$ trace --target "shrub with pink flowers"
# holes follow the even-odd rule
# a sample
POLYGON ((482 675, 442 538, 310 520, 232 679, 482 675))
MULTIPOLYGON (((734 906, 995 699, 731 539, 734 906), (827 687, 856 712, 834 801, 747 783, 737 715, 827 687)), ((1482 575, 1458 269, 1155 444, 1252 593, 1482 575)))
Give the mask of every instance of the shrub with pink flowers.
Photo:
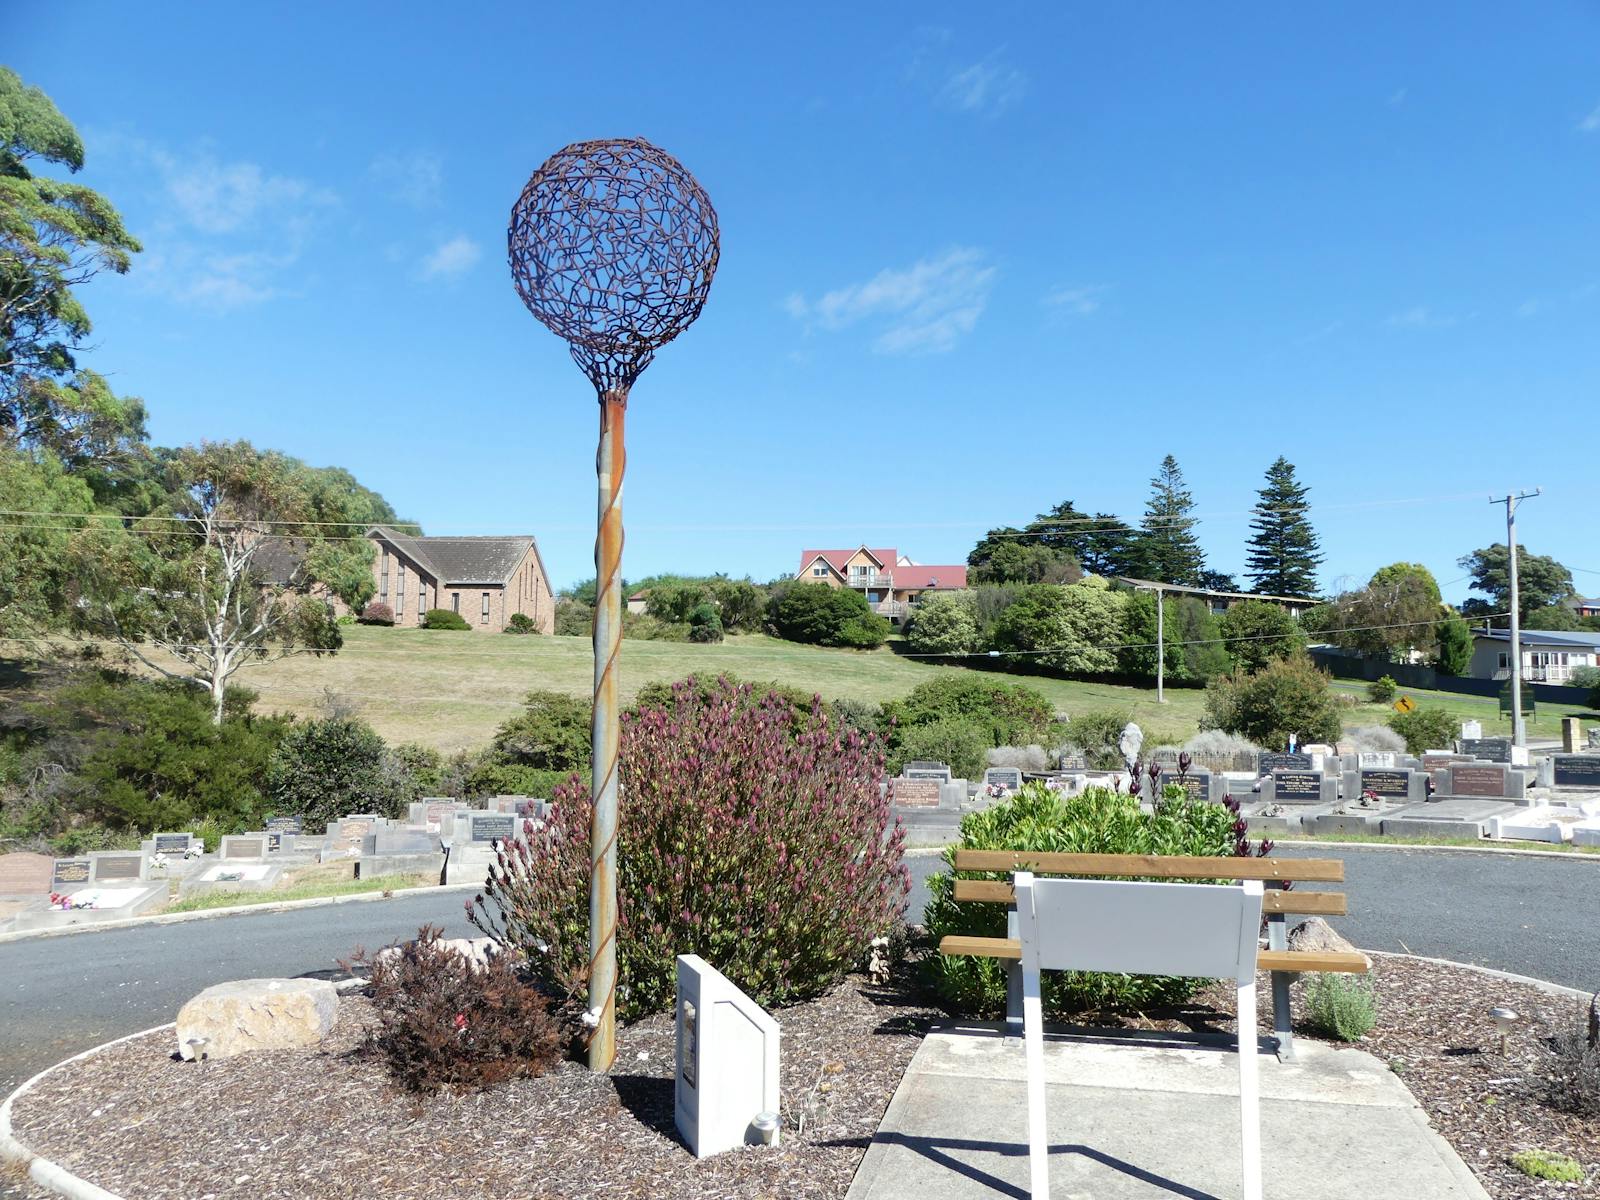
MULTIPOLYGON (((627 1020, 671 1007, 677 954, 699 954, 763 1005, 783 1004, 819 994, 862 962, 871 941, 902 918, 910 878, 903 862, 903 834, 880 791, 884 753, 876 738, 834 721, 821 701, 799 722, 787 697, 721 679, 710 688, 690 680, 673 688, 670 698, 623 715, 618 855, 619 901, 619 1014, 627 1020)), ((571 995, 587 986, 590 802, 587 788, 574 777, 555 790, 553 819, 525 825, 527 839, 503 843, 483 894, 467 905, 472 922, 504 944, 523 948, 536 974, 571 995)))

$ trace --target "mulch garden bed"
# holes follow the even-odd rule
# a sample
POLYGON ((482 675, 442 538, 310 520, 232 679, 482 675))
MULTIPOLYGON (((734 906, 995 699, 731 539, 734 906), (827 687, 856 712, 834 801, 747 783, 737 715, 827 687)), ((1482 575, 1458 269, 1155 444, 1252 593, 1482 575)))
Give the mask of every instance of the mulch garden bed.
MULTIPOLYGON (((654 1017, 620 1030, 617 1066, 609 1077, 594 1076, 577 1063, 484 1093, 416 1099, 392 1089, 378 1064, 352 1054, 371 1013, 364 997, 346 995, 333 1038, 318 1052, 277 1051, 194 1065, 172 1061, 171 1032, 133 1041, 54 1073, 14 1107, 15 1131, 30 1147, 128 1200, 175 1198, 385 1197, 470 1200, 480 1197, 795 1200, 842 1197, 933 1012, 906 987, 876 987, 854 978, 819 1000, 777 1012, 783 1031, 783 1145, 777 1150, 740 1150, 697 1162, 676 1139, 673 1121, 673 1027, 669 1016, 654 1017)), ((1577 1027, 1578 1003, 1455 967, 1380 956, 1375 970, 1380 1026, 1358 1044, 1391 1064, 1495 1200, 1537 1197, 1600 1197, 1600 1118, 1570 1116, 1546 1102, 1552 1035, 1577 1027), (1582 1184, 1537 1183, 1506 1164, 1510 1154, 1528 1148, 1570 1154, 1589 1170, 1582 1184), (1522 1014, 1503 1056, 1488 1009, 1505 1003, 1522 1014)), ((1182 1010, 1125 1021, 1143 1027, 1230 1029, 1231 989, 1216 989, 1182 1010)), ((1263 1026, 1271 1007, 1263 989, 1263 1026)))

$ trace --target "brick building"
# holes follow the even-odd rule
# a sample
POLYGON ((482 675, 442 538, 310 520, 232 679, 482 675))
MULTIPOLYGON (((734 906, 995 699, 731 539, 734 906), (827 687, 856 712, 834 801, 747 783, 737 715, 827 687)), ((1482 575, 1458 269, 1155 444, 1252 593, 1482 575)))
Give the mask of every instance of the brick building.
POLYGON ((420 624, 427 609, 442 608, 458 613, 477 631, 501 632, 514 613, 524 613, 544 635, 554 632, 554 595, 534 537, 530 536, 429 537, 409 535, 387 526, 376 526, 367 533, 377 546, 373 562, 376 590, 373 598, 393 609, 396 626, 420 624))

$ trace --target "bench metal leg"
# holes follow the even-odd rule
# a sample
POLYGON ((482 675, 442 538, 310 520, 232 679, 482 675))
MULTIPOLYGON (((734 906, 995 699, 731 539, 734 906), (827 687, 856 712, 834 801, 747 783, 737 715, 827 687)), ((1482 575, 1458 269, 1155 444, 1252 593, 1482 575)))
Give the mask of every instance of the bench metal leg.
MULTIPOLYGON (((1281 971, 1270 972, 1273 1001, 1273 1025, 1280 1059, 1292 1060, 1295 1056, 1291 1026, 1291 1006, 1290 989, 1293 973, 1281 971)), ((1267 920, 1268 946, 1269 950, 1287 950, 1287 935, 1286 914, 1268 914, 1267 920)))
MULTIPOLYGON (((1020 1038, 1024 1036, 1023 980, 1022 964, 1019 960, 1006 963, 1007 992, 1005 1036, 1009 1038, 1020 1038)), ((1007 913, 1007 938, 1020 939, 1020 926, 1015 905, 1009 905, 1007 913)))

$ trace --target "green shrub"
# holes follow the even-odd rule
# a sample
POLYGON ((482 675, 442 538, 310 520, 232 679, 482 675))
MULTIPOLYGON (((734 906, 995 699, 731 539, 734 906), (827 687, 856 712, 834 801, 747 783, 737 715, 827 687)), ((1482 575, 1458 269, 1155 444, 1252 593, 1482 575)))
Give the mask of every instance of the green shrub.
POLYGON ((393 610, 388 604, 375 600, 370 602, 364 607, 358 620, 362 624, 370 625, 393 626, 395 621, 393 610))
POLYGON ((911 651, 921 654, 968 654, 980 649, 980 631, 976 609, 970 594, 963 592, 937 593, 919 603, 913 612, 906 635, 911 651))
POLYGON ((689 625, 665 622, 647 614, 636 614, 624 611, 622 619, 622 636, 627 639, 675 642, 686 642, 690 640, 690 630, 689 625))
POLYGON ((305 722, 290 729, 272 755, 265 773, 266 791, 276 814, 300 816, 309 831, 351 813, 372 813, 389 817, 399 816, 413 796, 408 794, 407 783, 393 768, 393 762, 380 736, 363 722, 346 716, 305 722))
POLYGON ((470 631, 471 626, 460 614, 448 609, 434 608, 426 611, 422 624, 423 629, 436 630, 470 631))
POLYGON ((973 671, 949 670, 915 687, 905 697, 883 704, 884 717, 895 721, 898 732, 920 725, 949 720, 963 721, 984 730, 988 746, 1023 744, 1039 740, 1049 730, 1055 717, 1053 707, 1047 698, 1034 688, 1012 684, 973 671))
POLYGON ((1581 666, 1572 669, 1569 679, 1569 686, 1594 689, 1600 692, 1600 666, 1581 666))
POLYGON ((909 760, 925 760, 943 762, 951 766, 952 776, 973 780, 982 778, 986 753, 993 743, 985 729, 958 717, 915 726, 899 731, 895 747, 888 761, 888 770, 897 776, 909 760))
POLYGON ((766 592, 748 579, 738 580, 714 577, 706 584, 726 631, 760 629, 767 600, 766 592))
POLYGON ((525 613, 518 612, 511 615, 503 632, 516 635, 525 635, 538 634, 540 630, 534 621, 525 613))
POLYGON ((1327 973, 1310 975, 1305 988, 1305 1019, 1310 1027, 1323 1034, 1341 1041, 1355 1042, 1369 1032, 1376 1025, 1376 996, 1371 983, 1365 976, 1327 973))
POLYGON ((1395 699, 1398 689, 1398 684, 1392 677, 1386 674, 1375 681, 1369 683, 1367 689, 1368 697, 1372 702, 1386 704, 1390 703, 1395 699))
POLYGON ((590 763, 591 747, 592 705, 590 700, 552 691, 535 689, 525 695, 521 712, 502 723, 493 738, 492 747, 507 763, 521 767, 564 774, 586 768, 590 763))
POLYGON ((556 603, 554 619, 554 635, 591 637, 594 612, 592 606, 579 600, 570 598, 561 598, 556 603))
POLYGON ((1511 1165, 1529 1177, 1544 1180, 1564 1182, 1582 1182, 1585 1177, 1584 1169, 1576 1159, 1554 1152, 1534 1149, 1515 1153, 1508 1160, 1511 1165))
POLYGON ((996 618, 993 628, 994 645, 999 649, 1027 652, 1032 662, 1074 674, 1102 674, 1118 670, 1117 652, 1110 648, 1124 641, 1126 594, 1109 591, 1104 580, 1092 576, 1072 586, 1037 585, 1020 588, 1013 602, 996 618))
POLYGON ((1405 739, 1406 749, 1409 753, 1418 754, 1428 749, 1448 748, 1459 731, 1458 719, 1446 710, 1420 706, 1407 713, 1396 713, 1387 718, 1388 727, 1405 739))
POLYGON ((1246 600, 1230 608, 1218 618, 1217 627, 1237 671, 1259 672, 1273 662, 1300 655, 1307 646, 1304 633, 1299 624, 1287 610, 1269 601, 1246 600))
POLYGON ((703 603, 696 606, 689 615, 689 640, 698 643, 720 643, 724 636, 723 624, 716 606, 710 603, 703 603))
POLYGON ((1293 734, 1300 744, 1336 742, 1342 732, 1342 723, 1327 675, 1314 666, 1306 656, 1302 655, 1273 661, 1252 675, 1216 678, 1207 687, 1202 726, 1239 734, 1262 746, 1283 747, 1293 734))
POLYGON ((872 648, 882 644, 889 632, 889 622, 873 612, 863 594, 851 588, 833 587, 823 583, 796 583, 773 595, 767 607, 767 620, 776 636, 791 641, 814 645, 872 648))
MULTIPOLYGON (((699 954, 764 1006, 817 996, 858 965, 872 940, 900 921, 910 880, 902 861, 902 836, 880 791, 884 768, 877 744, 834 726, 822 704, 816 705, 805 727, 796 733, 789 700, 720 681, 707 694, 692 685, 675 689, 672 708, 645 707, 623 715, 618 855, 618 1015, 627 1020, 669 1008, 674 1000, 677 955, 699 954)), ((505 945, 523 948, 536 975, 563 995, 576 995, 587 985, 590 799, 586 790, 565 784, 556 790, 553 819, 532 833, 526 850, 503 851, 470 915, 479 928, 505 945)))
POLYGON ((80 762, 71 772, 59 801, 78 806, 86 816, 115 830, 183 829, 211 817, 226 833, 254 828, 266 802, 260 785, 270 757, 289 726, 288 718, 259 718, 248 714, 248 704, 230 696, 221 725, 213 725, 207 694, 183 683, 136 680, 108 675, 68 688, 56 697, 53 719, 68 725, 83 722, 80 762))
MULTIPOLYGON (((958 845, 943 852, 947 870, 929 878, 931 898, 924 919, 932 942, 950 934, 1006 936, 1005 906, 953 901, 954 878, 1003 878, 1003 874, 953 871, 955 849, 995 849, 1058 852, 1232 856, 1235 851, 1234 816, 1225 806, 1190 799, 1182 789, 1171 785, 1154 813, 1144 813, 1133 797, 1104 788, 1091 788, 1071 798, 1037 783, 1027 783, 1015 797, 963 818, 958 845)), ((1043 992, 1046 1013, 1053 1017, 1106 1007, 1136 1009, 1184 1000, 1197 992, 1205 981, 1085 972, 1047 972, 1043 992)), ((1004 1012, 1006 991, 1004 963, 970 956, 935 956, 929 960, 930 981, 942 1005, 956 1015, 989 1018, 1004 1012)))
POLYGON ((1071 717, 1061 728, 1060 737, 1063 744, 1075 747, 1083 752, 1089 768, 1099 770, 1115 770, 1125 765, 1119 745, 1121 733, 1132 719, 1130 713, 1124 710, 1091 710, 1071 717))
POLYGON ((588 790, 590 775, 588 763, 581 770, 569 771, 545 770, 510 761, 500 754, 491 750, 476 757, 457 788, 444 788, 441 793, 468 799, 491 796, 518 795, 549 799, 557 788, 576 774, 583 788, 588 790))
POLYGON ((514 1078, 539 1076, 560 1062, 561 1036, 546 996, 522 979, 509 954, 496 954, 480 965, 442 944, 440 928, 424 925, 415 940, 398 947, 394 954, 356 955, 350 964, 370 967, 370 994, 376 1021, 368 1030, 362 1050, 381 1061, 400 1087, 415 1093, 460 1092, 497 1085, 514 1078))

